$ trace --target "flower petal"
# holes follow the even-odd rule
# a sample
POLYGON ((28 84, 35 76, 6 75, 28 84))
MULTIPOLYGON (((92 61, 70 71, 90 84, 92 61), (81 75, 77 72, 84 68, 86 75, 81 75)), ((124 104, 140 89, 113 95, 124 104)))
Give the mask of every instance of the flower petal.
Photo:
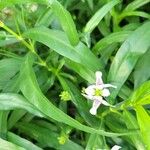
POLYGON ((101 103, 102 102, 96 99, 93 101, 92 109, 91 107, 90 112, 92 115, 96 115, 97 114, 97 110, 101 103))
POLYGON ((94 96, 90 95, 87 95, 82 93, 83 96, 88 99, 93 100, 94 100, 94 96))
POLYGON ((116 88, 118 87, 111 84, 103 84, 103 88, 108 88, 109 87, 116 88))
POLYGON ((96 85, 100 85, 103 84, 102 76, 102 72, 98 71, 95 73, 96 79, 96 85))
POLYGON ((103 89, 102 92, 102 96, 107 97, 111 94, 110 93, 108 89, 103 89))
POLYGON ((116 145, 112 147, 111 150, 119 150, 121 147, 117 145, 116 145))
POLYGON ((102 100, 101 103, 106 106, 113 106, 107 102, 108 101, 102 100))
POLYGON ((86 94, 91 96, 94 95, 96 86, 95 85, 92 85, 88 86, 85 90, 85 92, 86 94))

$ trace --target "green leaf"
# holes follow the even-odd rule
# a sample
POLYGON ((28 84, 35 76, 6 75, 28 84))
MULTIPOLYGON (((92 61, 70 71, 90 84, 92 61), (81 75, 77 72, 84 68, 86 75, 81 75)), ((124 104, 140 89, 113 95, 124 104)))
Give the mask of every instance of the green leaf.
POLYGON ((97 150, 100 146, 103 150, 104 149, 108 148, 104 146, 104 142, 103 137, 97 134, 91 134, 89 138, 86 146, 86 150, 97 150))
POLYGON ((138 61, 135 67, 134 76, 134 88, 137 88, 138 87, 147 80, 149 79, 150 75, 149 59, 150 57, 150 48, 138 61))
POLYGON ((11 132, 8 132, 7 137, 8 141, 13 143, 26 149, 27 150, 43 150, 41 148, 35 145, 29 141, 23 138, 22 138, 19 136, 11 132))
POLYGON ((101 65, 98 60, 94 55, 84 44, 80 42, 76 47, 73 47, 68 40, 66 36, 63 32, 55 30, 51 30, 47 28, 43 27, 39 28, 36 28, 29 30, 26 32, 24 34, 25 37, 30 38, 36 41, 38 41, 44 44, 50 48, 54 50, 61 55, 66 57, 73 61, 83 65, 88 68, 95 72, 95 71, 100 69, 101 67, 101 65))
POLYGON ((70 59, 65 59, 65 65, 70 69, 74 71, 80 75, 81 77, 87 81, 92 84, 93 83, 95 83, 95 76, 94 72, 90 70, 82 65, 75 62, 68 60, 70 59))
POLYGON ((1 93, 0 96, 0 110, 8 110, 17 109, 15 108, 20 109, 24 109, 33 114, 41 117, 44 115, 38 111, 33 105, 28 102, 27 101, 24 97, 18 94, 6 93, 1 93))
POLYGON ((9 45, 19 42, 19 41, 14 38, 10 38, 6 40, 0 40, 0 47, 8 46, 9 45))
POLYGON ((135 23, 130 23, 122 27, 123 30, 126 31, 133 31, 137 29, 139 27, 140 27, 141 24, 137 22, 135 23))
POLYGON ((73 20, 71 15, 70 14, 59 2, 55 0, 51 5, 52 10, 59 20, 61 24, 63 29, 66 33, 68 37, 71 44, 75 46, 76 45, 79 43, 79 39, 77 31, 73 20))
MULTIPOLYGON (((119 44, 114 42, 115 43, 111 44, 103 49, 101 50, 100 48, 100 51, 96 51, 94 52, 98 55, 102 55, 101 56, 99 60, 101 63, 102 65, 103 63, 103 68, 105 68, 106 67, 108 63, 111 58, 111 56, 116 49, 117 49, 119 44)), ((105 77, 106 73, 105 75, 103 71, 102 71, 105 77)))
POLYGON ((106 21, 105 20, 101 20, 100 24, 99 22, 98 28, 101 33, 104 37, 110 34, 111 32, 109 27, 106 21))
POLYGON ((22 62, 18 59, 10 58, 6 58, 8 59, 2 59, 0 62, 0 89, 3 89, 10 79, 14 77, 12 76, 16 76, 15 75, 19 70, 21 63, 22 62))
POLYGON ((19 110, 21 109, 17 110, 14 110, 9 117, 7 121, 8 122, 8 126, 7 124, 8 127, 8 130, 10 130, 18 121, 19 120, 28 112, 24 110, 19 110))
MULTIPOLYGON (((20 85, 21 90, 23 94, 28 100, 33 105, 44 114, 49 117, 59 122, 61 122, 71 126, 77 129, 90 133, 94 133, 101 134, 107 136, 113 136, 129 134, 131 133, 125 133, 121 134, 113 133, 106 132, 102 130, 97 130, 87 126, 83 125, 69 116, 67 115, 55 106, 44 96, 39 87, 37 82, 36 77, 32 68, 33 58, 33 57, 30 52, 26 57, 25 61, 22 66, 21 71, 21 75, 22 81, 20 85), (27 82, 28 84, 28 85, 26 84, 27 82)), ((132 132, 131 134, 133 134, 132 132)))
POLYGON ((117 84, 117 89, 113 90, 111 96, 111 101, 114 102, 114 99, 117 95, 120 89, 125 82, 132 71, 136 63, 140 56, 142 56, 148 49, 150 45, 149 39, 150 37, 150 22, 147 22, 145 23, 132 33, 122 45, 118 51, 112 63, 109 71, 108 80, 109 82, 113 82, 116 86, 117 84), (144 36, 141 36, 142 35, 144 36))
MULTIPOLYGON (((128 111, 124 109, 123 114, 126 125, 128 129, 138 130, 139 128, 138 123, 134 116, 128 111)), ((129 138, 130 138, 137 149, 142 150, 143 149, 144 150, 145 149, 142 139, 140 132, 136 132, 138 133, 135 135, 130 135, 129 138)))
POLYGON ((20 130, 21 132, 38 141, 40 145, 42 145, 46 147, 49 147, 54 148, 60 150, 75 150, 73 149, 83 150, 83 148, 79 145, 70 140, 67 140, 63 145, 59 144, 58 138, 60 135, 58 133, 54 132, 49 129, 45 128, 40 125, 38 125, 34 123, 23 123, 25 122, 17 124, 17 126, 20 130))
POLYGON ((8 120, 9 111, 0 111, 0 137, 2 138, 6 138, 7 136, 7 118, 8 120))
POLYGON ((42 26, 48 27, 50 25, 54 18, 54 15, 51 9, 49 8, 47 8, 45 12, 40 15, 35 24, 35 27, 42 26))
POLYGON ((0 146, 1 150, 25 150, 25 149, 14 144, 10 142, 4 140, 0 138, 0 146))
POLYGON ((120 2, 120 0, 112 0, 112 1, 108 3, 98 10, 94 15, 87 23, 85 27, 84 32, 92 32, 94 29, 99 23, 103 18, 114 6, 120 2))
POLYGON ((94 4, 93 0, 86 0, 88 4, 90 9, 93 10, 94 4))
POLYGON ((150 81, 148 81, 143 84, 135 91, 130 99, 130 100, 133 106, 134 105, 143 105, 150 104, 150 81))
POLYGON ((137 118, 140 128, 140 129, 144 143, 146 144, 145 146, 147 150, 149 150, 150 148, 150 141, 149 143, 150 137, 150 129, 149 131, 150 127, 150 117, 143 107, 142 106, 138 106, 134 109, 136 110, 137 118))
POLYGON ((119 15, 118 20, 119 23, 123 18, 130 16, 137 16, 145 18, 150 19, 150 15, 148 13, 141 11, 129 11, 125 12, 119 15))
POLYGON ((111 34, 110 34, 99 41, 97 42, 93 48, 94 53, 96 50, 96 52, 99 51, 97 52, 103 51, 101 50, 113 43, 116 43, 125 41, 128 36, 133 32, 130 31, 122 31, 118 32, 115 32, 111 34))
POLYGON ((126 11, 131 11, 135 10, 144 5, 150 2, 150 0, 134 0, 133 2, 129 3, 125 9, 123 10, 126 11))
POLYGON ((131 107, 139 105, 145 105, 150 104, 150 100, 149 102, 150 96, 150 81, 148 81, 146 82, 140 86, 140 87, 135 90, 129 99, 123 102, 122 107, 131 107))
POLYGON ((105 117, 105 124, 112 130, 110 131, 120 132, 121 133, 125 131, 126 130, 126 126, 124 122, 123 115, 122 114, 112 113, 114 112, 111 113, 105 117))
POLYGON ((118 94, 118 96, 124 100, 126 100, 131 96, 133 91, 129 88, 131 87, 128 87, 128 86, 124 84, 118 94))
MULTIPOLYGON (((106 143, 105 139, 106 140, 104 136, 101 136, 97 134, 91 134, 88 139, 86 147, 86 150, 97 150, 99 148, 103 149, 107 149, 106 143)), ((100 129, 104 129, 104 123, 102 119, 98 121, 100 121, 101 122, 98 128, 100 129)))

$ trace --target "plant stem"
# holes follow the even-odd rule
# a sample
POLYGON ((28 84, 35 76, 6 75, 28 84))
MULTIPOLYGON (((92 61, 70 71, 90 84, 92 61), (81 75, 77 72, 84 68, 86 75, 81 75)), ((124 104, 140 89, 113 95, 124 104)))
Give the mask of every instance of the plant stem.
POLYGON ((2 28, 3 28, 8 32, 13 35, 13 36, 24 44, 31 52, 35 53, 35 50, 23 39, 24 38, 20 36, 13 31, 8 27, 5 25, 3 25, 2 28))
POLYGON ((0 27, 1 27, 11 34, 17 39, 23 43, 31 52, 35 54, 40 62, 39 64, 38 62, 38 64, 47 68, 49 72, 50 70, 51 72, 51 68, 49 68, 49 67, 46 63, 46 62, 42 60, 42 59, 36 52, 32 43, 31 42, 30 40, 30 44, 24 40, 22 36, 19 35, 12 30, 4 24, 4 23, 0 21, 0 27))

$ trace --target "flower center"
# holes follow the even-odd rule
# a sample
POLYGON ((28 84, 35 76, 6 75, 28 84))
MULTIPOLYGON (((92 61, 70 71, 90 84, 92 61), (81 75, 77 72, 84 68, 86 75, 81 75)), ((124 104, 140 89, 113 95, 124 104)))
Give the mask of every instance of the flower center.
POLYGON ((94 94, 96 96, 102 96, 102 90, 98 89, 95 89, 94 94))

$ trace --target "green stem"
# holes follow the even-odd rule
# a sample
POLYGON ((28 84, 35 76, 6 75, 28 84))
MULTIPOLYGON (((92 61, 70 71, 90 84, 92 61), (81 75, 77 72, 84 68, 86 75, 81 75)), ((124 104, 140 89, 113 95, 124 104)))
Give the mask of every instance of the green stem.
POLYGON ((111 12, 111 14, 113 18, 113 31, 115 31, 115 32, 119 30, 120 26, 119 28, 118 15, 114 8, 113 8, 111 12))
POLYGON ((10 29, 10 28, 5 25, 3 25, 2 28, 3 28, 8 32, 13 35, 13 36, 24 44, 31 52, 35 53, 35 50, 30 46, 32 45, 30 45, 23 39, 24 38, 20 36, 10 29))
POLYGON ((45 61, 43 61, 41 57, 37 54, 35 50, 34 45, 31 41, 30 39, 29 42, 29 43, 24 40, 22 36, 19 35, 12 30, 8 27, 1 21, 0 22, 0 27, 1 27, 11 34, 17 39, 23 43, 30 51, 36 55, 39 61, 39 62, 35 64, 37 64, 44 67, 49 71, 55 74, 56 76, 58 72, 59 71, 54 68, 49 67, 45 61))
POLYGON ((41 67, 42 66, 46 67, 48 71, 51 71, 53 69, 49 68, 49 67, 46 63, 46 62, 41 59, 41 58, 36 52, 32 43, 31 42, 30 40, 30 44, 24 40, 22 36, 19 35, 12 30, 8 27, 2 22, 0 20, 0 27, 1 27, 11 34, 17 39, 23 43, 31 52, 35 54, 40 62, 38 63, 41 67))

